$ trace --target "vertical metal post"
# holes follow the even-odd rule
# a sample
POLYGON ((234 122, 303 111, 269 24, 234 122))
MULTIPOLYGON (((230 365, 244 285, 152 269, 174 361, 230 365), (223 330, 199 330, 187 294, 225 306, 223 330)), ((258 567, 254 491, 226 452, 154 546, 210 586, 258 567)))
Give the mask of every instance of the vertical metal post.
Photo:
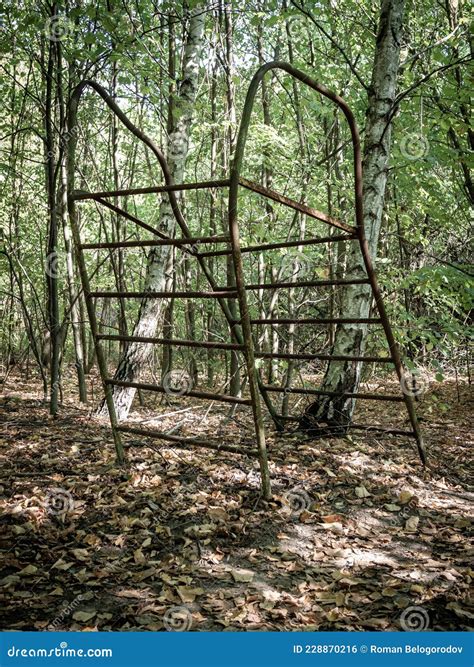
MULTIPOLYGON (((359 242, 371 287, 391 354, 393 360, 400 385, 403 377, 403 367, 397 343, 394 338, 389 319, 386 312, 381 293, 371 259, 367 241, 364 236, 363 229, 359 229, 359 242)), ((412 426, 416 442, 419 455, 424 466, 427 462, 426 451, 417 416, 412 396, 408 395, 401 387, 410 422, 412 426)))
MULTIPOLYGON (((125 453, 120 433, 117 429, 118 423, 111 388, 106 382, 108 375, 107 366, 98 337, 98 329, 95 309, 90 293, 90 285, 84 256, 81 244, 79 227, 75 202, 73 197, 68 196, 67 204, 79 272, 85 299, 96 356, 106 400, 111 425, 117 460, 121 465, 125 460, 125 453)), ((67 137, 67 183, 69 192, 74 191, 75 173, 75 152, 77 140, 76 135, 77 109, 80 93, 79 88, 77 94, 71 99, 68 114, 67 126, 68 130, 67 137)))
POLYGON ((236 286, 239 304, 245 357, 252 407, 261 477, 262 496, 266 499, 271 499, 271 487, 263 419, 260 402, 260 398, 255 360, 251 326, 244 280, 241 254, 240 249, 240 240, 237 216, 237 206, 239 183, 239 171, 233 163, 229 193, 229 229, 231 238, 232 254, 236 286))
MULTIPOLYGON (((386 337, 399 380, 403 378, 403 369, 397 344, 394 338, 373 267, 365 235, 363 215, 363 187, 361 149, 358 129, 353 113, 345 100, 288 63, 276 61, 261 66, 254 76, 248 89, 239 130, 230 184, 229 205, 229 222, 237 225, 237 188, 242 166, 248 130, 254 103, 259 84, 267 72, 273 69, 281 69, 318 92, 336 104, 344 114, 350 129, 353 149, 355 210, 356 224, 356 230, 364 262, 374 298, 376 302, 386 337)), ((417 444, 418 450, 422 464, 426 464, 426 452, 418 422, 412 397, 403 392, 404 399, 417 444)))
POLYGON ((117 462, 121 464, 125 462, 125 454, 122 439, 119 431, 117 430, 118 424, 111 387, 106 381, 108 377, 107 365, 105 359, 98 336, 98 327, 94 304, 90 295, 90 285, 83 252, 80 246, 80 239, 77 221, 77 214, 75 204, 73 198, 68 198, 68 208, 74 240, 78 267, 85 299, 94 346, 109 415, 112 431, 116 454, 117 462))

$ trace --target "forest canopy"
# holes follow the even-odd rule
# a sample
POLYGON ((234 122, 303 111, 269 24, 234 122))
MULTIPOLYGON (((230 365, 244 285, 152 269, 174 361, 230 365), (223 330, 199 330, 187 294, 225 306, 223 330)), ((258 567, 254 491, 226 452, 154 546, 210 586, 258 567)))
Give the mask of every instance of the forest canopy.
MULTIPOLYGON (((1 529, 0 625, 11 630, 283 631, 472 630, 472 481, 469 476, 473 282, 472 169, 473 133, 469 84, 472 49, 467 1, 457 0, 147 0, 5 0, 0 13, 0 461, 5 471, 0 483, 1 529)), ((136 665, 145 642, 126 644, 136 665)), ((223 656, 203 643, 207 665, 223 656)), ((426 632, 432 648, 445 639, 426 632)), ((80 645, 87 646, 93 633, 83 632, 80 645)), ((252 664, 267 665, 255 651, 252 664)))
MULTIPOLYGON (((1 319, 0 340, 2 368, 36 358, 39 373, 49 328, 47 270, 58 275, 57 307, 61 330, 62 364, 74 361, 74 339, 70 322, 85 320, 82 296, 75 297, 76 269, 67 267, 72 247, 61 219, 61 193, 65 186, 60 165, 64 159, 67 105, 74 86, 85 78, 103 84, 131 120, 163 148, 184 107, 177 97, 187 29, 186 17, 197 2, 80 3, 4 3, 1 34, 2 78, 1 243, 1 319)), ((464 3, 406 3, 396 100, 392 113, 393 137, 377 265, 399 341, 409 359, 432 365, 438 374, 458 368, 466 370, 469 312, 472 305, 471 209, 473 198, 471 167, 473 135, 469 117, 469 90, 465 83, 471 50, 464 3)), ((204 40, 186 164, 186 181, 226 178, 236 130, 248 84, 261 62, 285 59, 347 99, 364 134, 379 9, 372 2, 334 2, 325 3, 275 2, 201 5, 205 13, 204 40)), ((257 181, 270 171, 272 187, 298 199, 303 191, 310 204, 350 223, 354 222, 352 168, 347 129, 332 106, 307 89, 295 87, 282 72, 269 78, 264 92, 266 105, 258 105, 252 118, 245 162, 246 175, 257 181)), ((113 118, 98 95, 86 94, 79 115, 77 133, 78 188, 99 191, 161 184, 162 174, 147 150, 113 118)), ((247 197, 241 227, 244 242, 249 229, 263 241, 285 229, 289 217, 281 216, 268 226, 268 209, 247 197)), ((127 235, 113 212, 88 207, 81 214, 84 238, 95 241, 107 234, 127 235)), ((194 234, 223 229, 225 212, 222 201, 216 207, 217 221, 209 221, 209 197, 203 193, 200 198, 188 197, 186 214, 194 234)), ((143 252, 124 255, 121 283, 139 282, 145 269, 143 252)), ((136 197, 126 200, 131 212, 152 224, 157 218, 156 199, 136 197)), ((96 285, 110 287, 109 265, 96 266, 96 285)), ((114 327, 121 316, 114 307, 105 316, 114 327)), ((127 320, 134 321, 137 304, 128 303, 127 320)), ((85 356, 91 346, 82 330, 85 356)))

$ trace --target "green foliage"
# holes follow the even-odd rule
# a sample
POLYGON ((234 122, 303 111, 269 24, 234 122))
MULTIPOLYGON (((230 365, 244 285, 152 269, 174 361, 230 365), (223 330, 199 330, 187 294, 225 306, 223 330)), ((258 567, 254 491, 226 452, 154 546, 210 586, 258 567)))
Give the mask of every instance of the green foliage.
MULTIPOLYGON (((461 7, 454 32, 444 6, 426 1, 408 8, 400 83, 402 98, 393 120, 393 144, 388 193, 378 266, 401 344, 411 355, 426 354, 432 363, 448 364, 456 350, 465 344, 473 298, 472 267, 468 253, 470 200, 466 188, 466 172, 469 168, 469 98, 464 64, 452 66, 468 55, 467 24, 461 7)), ((3 203, 0 219, 5 248, 18 275, 23 276, 24 295, 37 332, 43 330, 46 295, 44 260, 48 229, 44 181, 45 154, 44 143, 45 69, 49 48, 61 48, 63 89, 66 98, 76 83, 87 76, 110 88, 115 75, 118 103, 157 144, 165 147, 167 103, 173 85, 168 72, 168 34, 170 21, 176 34, 175 59, 178 74, 182 50, 184 2, 159 2, 159 11, 143 0, 118 6, 103 1, 58 3, 58 14, 64 22, 64 36, 52 43, 48 35, 48 17, 36 2, 6 4, 0 42, 4 71, 0 91, 6 109, 0 124, 3 143, 0 170, 3 203)), ((239 120, 248 84, 259 63, 258 38, 262 34, 263 58, 289 60, 287 29, 291 37, 294 64, 347 99, 363 129, 368 95, 352 70, 367 87, 370 82, 377 14, 375 6, 369 1, 336 3, 327 1, 310 8, 310 17, 291 4, 284 11, 277 1, 246 3, 245 11, 233 11, 236 109, 239 120)), ((331 199, 332 214, 353 222, 352 154, 347 146, 348 131, 341 117, 337 122, 333 107, 299 85, 297 101, 289 78, 280 74, 267 78, 271 126, 264 123, 260 103, 252 120, 245 161, 246 176, 261 182, 264 169, 271 170, 273 187, 299 200, 306 188, 306 202, 326 212, 331 199), (300 147, 295 111, 298 102, 304 131, 304 148, 300 147)), ((216 13, 209 10, 206 24, 207 44, 201 63, 201 82, 187 168, 187 181, 208 179, 213 166, 216 177, 225 177, 224 149, 235 126, 228 118, 226 75, 220 50, 216 68, 216 50, 223 41, 223 28, 216 13), (216 165, 211 165, 211 136, 218 133, 216 165), (214 118, 210 98, 213 75, 216 93, 214 118)), ((102 190, 115 186, 110 148, 111 117, 98 97, 88 94, 80 112, 78 145, 79 187, 102 190)), ((285 238, 294 223, 293 216, 274 205, 271 211, 256 197, 247 192, 241 199, 242 243, 285 238)), ((117 154, 121 186, 144 186, 163 182, 158 165, 128 133, 119 129, 117 154)), ((85 241, 104 240, 116 233, 114 215, 84 206, 81 221, 85 241)), ((22 315, 16 303, 18 288, 5 255, 0 255, 2 305, 5 312, 13 308, 17 329, 22 327, 22 315)), ((209 200, 201 195, 186 197, 186 216, 193 233, 209 233, 209 200)), ((151 225, 158 221, 159 197, 132 197, 120 203, 151 225)), ((127 284, 139 286, 146 270, 145 252, 125 254, 124 271, 127 284)), ((319 249, 301 250, 312 276, 319 276, 327 259, 319 249)), ((98 267, 95 279, 97 287, 113 287, 113 278, 105 264, 98 267)), ((218 201, 217 233, 225 230, 225 202, 218 201)), ((4 345, 12 328, 10 316, 2 321, 0 339, 4 345)), ((325 235, 325 225, 311 222, 305 233, 325 235)), ((282 253, 269 256, 268 274, 282 263, 282 253)), ((68 292, 65 279, 61 287, 62 310, 67 310, 68 292)), ((245 263, 247 280, 257 279, 255 265, 245 263)), ((125 222, 120 234, 136 234, 135 226, 125 222)), ((131 322, 136 314, 136 305, 129 305, 131 322)), ((224 264, 215 267, 225 281, 224 264)), ((61 277, 66 276, 61 259, 61 277)))

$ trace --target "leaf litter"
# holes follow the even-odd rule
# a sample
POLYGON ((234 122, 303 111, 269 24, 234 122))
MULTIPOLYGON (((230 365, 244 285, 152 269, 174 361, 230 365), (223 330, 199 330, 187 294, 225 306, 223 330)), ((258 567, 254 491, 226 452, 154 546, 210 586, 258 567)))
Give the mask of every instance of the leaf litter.
MULTIPOLYGON (((429 450, 429 468, 423 472, 408 441, 368 434, 312 442, 295 434, 284 438, 268 435, 274 498, 268 503, 260 498, 258 468, 254 460, 222 452, 177 449, 143 439, 132 441, 127 468, 116 468, 109 428, 67 397, 57 420, 47 418, 47 410, 20 381, 0 399, 0 456, 4 473, 0 488, 1 524, 0 623, 4 630, 164 630, 166 611, 178 607, 188 611, 192 630, 399 630, 401 612, 412 606, 422 606, 429 616, 429 630, 473 630, 472 569, 472 511, 474 495, 469 484, 469 407, 467 390, 446 382, 435 390, 450 408, 448 421, 431 409, 429 395, 421 407, 422 424, 429 450), (294 508, 286 501, 293 490, 305 506, 294 508)), ((221 436, 233 443, 241 437, 233 425, 221 436)))

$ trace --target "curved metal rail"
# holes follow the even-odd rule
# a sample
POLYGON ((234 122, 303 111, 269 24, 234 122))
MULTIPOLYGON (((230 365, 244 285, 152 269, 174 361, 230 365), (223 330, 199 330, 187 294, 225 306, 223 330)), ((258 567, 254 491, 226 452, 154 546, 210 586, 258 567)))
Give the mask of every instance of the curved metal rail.
MULTIPOLYGON (((363 186, 360 136, 355 118, 346 101, 341 97, 288 63, 280 61, 272 61, 261 66, 252 79, 246 97, 238 134, 234 159, 231 167, 229 193, 229 230, 231 235, 237 288, 239 296, 242 318, 244 337, 248 340, 249 352, 249 361, 253 369, 255 356, 248 313, 246 291, 240 261, 240 237, 238 223, 238 204, 239 186, 242 182, 241 174, 249 126, 258 88, 264 77, 271 70, 282 70, 336 104, 344 115, 350 128, 353 152, 355 215, 356 226, 354 230, 359 243, 372 292, 378 309, 381 321, 399 381, 403 379, 403 368, 400 355, 384 305, 381 293, 373 266, 365 234, 363 206, 363 186)), ((412 397, 404 393, 405 403, 415 437, 419 454, 424 465, 426 462, 426 454, 422 436, 420 431, 412 397)), ((255 392, 251 385, 251 391, 255 392)), ((280 421, 276 421, 277 427, 280 421)))
MULTIPOLYGON (((100 372, 111 423, 118 461, 125 459, 120 433, 131 432, 175 442, 226 449, 195 438, 182 438, 118 425, 111 386, 121 385, 161 392, 163 387, 107 378, 107 368, 100 341, 109 339, 140 343, 162 344, 164 339, 156 337, 112 336, 100 335, 92 297, 99 294, 105 297, 155 298, 172 295, 167 292, 95 292, 91 291, 83 251, 94 248, 117 248, 121 247, 173 245, 196 258, 211 288, 210 292, 180 292, 175 294, 188 298, 201 297, 216 298, 235 338, 233 343, 211 346, 238 350, 245 355, 250 394, 250 400, 195 391, 190 395, 207 400, 213 399, 252 405, 263 494, 268 499, 271 493, 263 420, 260 403, 262 397, 277 428, 282 431, 285 417, 278 415, 269 397, 270 391, 282 391, 277 387, 264 384, 256 370, 255 359, 277 356, 281 358, 299 357, 335 360, 343 358, 332 355, 271 355, 255 351, 252 333, 252 323, 354 322, 382 324, 390 350, 390 356, 379 360, 392 362, 401 381, 403 369, 372 264, 364 229, 362 168, 359 132, 353 113, 344 99, 286 62, 271 62, 261 66, 252 79, 246 98, 229 178, 201 183, 174 184, 165 156, 149 137, 135 126, 101 85, 91 80, 83 81, 74 89, 68 111, 68 183, 69 187, 68 206, 81 279, 100 372), (258 88, 265 74, 273 69, 280 69, 335 103, 345 116, 350 128, 353 152, 355 213, 355 225, 348 225, 312 208, 245 179, 241 175, 248 130, 258 88), (381 317, 355 320, 345 318, 294 320, 250 320, 247 299, 247 290, 266 287, 262 285, 245 285, 242 263, 242 253, 275 248, 333 242, 341 239, 358 241, 369 279, 337 281, 304 281, 305 285, 369 283, 381 317), (77 140, 74 131, 80 99, 87 86, 95 91, 128 130, 151 150, 158 161, 164 177, 165 185, 94 193, 74 191, 75 151, 77 140), (343 235, 266 244, 241 248, 238 221, 238 201, 239 187, 243 187, 343 231, 343 235), (154 234, 159 240, 147 241, 81 244, 75 203, 85 199, 92 199, 154 234), (229 235, 220 237, 192 237, 180 208, 176 195, 176 191, 229 187, 229 235), (107 197, 160 192, 168 196, 172 212, 184 238, 173 239, 108 201, 107 197), (235 285, 219 287, 209 269, 206 257, 232 255, 235 285), (230 243, 230 249, 206 252, 196 251, 195 243, 230 243), (238 298, 241 318, 236 319, 227 303, 230 296, 238 298)), ((375 395, 353 393, 350 397, 357 398, 405 401, 413 431, 408 433, 416 438, 419 454, 424 464, 426 457, 412 397, 407 395, 385 399, 375 395)), ((210 343, 176 339, 171 344, 192 347, 211 347, 210 343)), ((295 393, 330 394, 323 391, 290 389, 295 393)), ((355 356, 343 360, 364 361, 373 357, 355 356)), ((292 283, 282 283, 271 286, 277 289, 296 285, 292 283)))

